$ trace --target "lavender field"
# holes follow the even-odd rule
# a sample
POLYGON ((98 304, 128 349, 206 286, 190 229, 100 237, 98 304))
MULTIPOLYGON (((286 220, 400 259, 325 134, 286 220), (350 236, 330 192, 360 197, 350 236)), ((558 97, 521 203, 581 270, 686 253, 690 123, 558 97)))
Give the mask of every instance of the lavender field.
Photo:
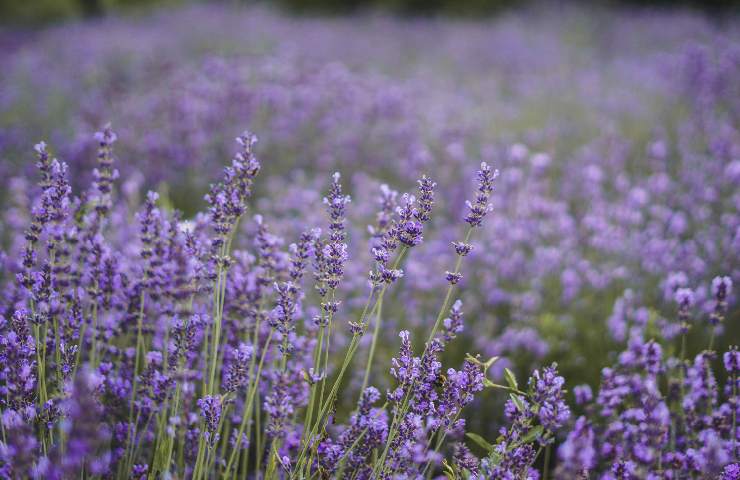
POLYGON ((0 32, 0 478, 19 479, 544 479, 740 479, 740 301, 740 17, 710 18, 689 10, 658 11, 552 6, 511 11, 489 19, 400 19, 380 14, 343 17, 294 17, 265 8, 220 5, 182 7, 0 32))

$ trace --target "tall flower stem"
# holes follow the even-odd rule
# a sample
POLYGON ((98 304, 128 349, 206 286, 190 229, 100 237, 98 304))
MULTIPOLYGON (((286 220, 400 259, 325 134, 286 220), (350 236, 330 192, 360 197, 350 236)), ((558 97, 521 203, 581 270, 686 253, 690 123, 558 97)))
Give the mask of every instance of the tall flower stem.
MULTIPOLYGON (((320 392, 317 398, 320 405, 323 402, 326 384, 326 373, 328 372, 328 367, 330 348, 331 331, 334 314, 332 310, 327 314, 326 325, 321 327, 323 335, 325 345, 319 345, 318 358, 318 362, 315 366, 315 372, 320 371, 317 369, 321 368, 322 358, 322 354, 324 366, 322 370, 325 374, 320 381, 320 392)), ((335 289, 331 289, 328 293, 329 302, 334 302, 335 296, 335 289)))
POLYGON ((375 326, 365 369, 365 372, 362 385, 360 392, 362 392, 366 389, 368 384, 375 352, 380 330, 382 310, 382 298, 378 304, 377 311, 375 317, 375 326))
MULTIPOLYGON (((317 432, 322 419, 328 410, 328 405, 330 400, 337 389, 346 368, 355 350, 358 342, 359 334, 354 334, 347 349, 343 363, 338 376, 333 385, 326 403, 321 406, 313 426, 306 424, 306 427, 311 427, 302 445, 302 448, 296 463, 296 469, 291 475, 292 479, 297 471, 301 471, 306 454, 314 436, 317 432)), ((360 317, 360 322, 364 321, 372 296, 372 290, 360 317)))
MULTIPOLYGON (((339 372, 325 401, 321 404, 321 408, 314 424, 311 428, 305 442, 302 446, 301 452, 296 463, 296 468, 291 474, 291 478, 294 478, 296 472, 300 472, 305 460, 305 456, 314 436, 318 431, 336 397, 338 390, 341 385, 344 375, 354 356, 359 346, 359 341, 361 337, 361 333, 359 332, 354 334, 349 344, 339 372)), ((371 310, 370 307, 375 289, 371 289, 366 302, 359 319, 358 325, 362 326, 366 326, 366 318, 373 315, 377 310, 389 285, 385 283, 379 292, 371 310)), ((393 264, 393 268, 397 268, 408 249, 406 246, 402 246, 393 264)))
MULTIPOLYGON (((252 417, 252 409, 254 404, 254 400, 259 384, 259 379, 261 375, 266 354, 269 348, 274 331, 275 330, 271 328, 261 354, 260 359, 255 375, 254 381, 250 383, 250 388, 248 392, 243 414, 237 433, 237 439, 236 444, 232 451, 223 474, 223 478, 228 478, 233 467, 238 458, 241 453, 241 439, 252 417)), ((249 438, 249 433, 246 437, 249 438)))
MULTIPOLYGON (((375 478, 378 473, 384 473, 386 468, 385 462, 389 451, 390 446, 396 435, 400 420, 406 415, 409 405, 411 394, 415 386, 415 381, 407 390, 401 403, 401 407, 395 411, 386 443, 383 452, 374 466, 372 477, 375 478)), ((450 283, 447 289, 443 302, 424 348, 421 358, 424 358, 431 341, 433 340, 449 308, 451 300, 455 287, 455 283, 450 283)), ((463 256, 458 254, 454 269, 453 274, 459 274, 462 263, 463 256)), ((468 228, 465 236, 464 243, 469 243, 474 226, 468 228)))

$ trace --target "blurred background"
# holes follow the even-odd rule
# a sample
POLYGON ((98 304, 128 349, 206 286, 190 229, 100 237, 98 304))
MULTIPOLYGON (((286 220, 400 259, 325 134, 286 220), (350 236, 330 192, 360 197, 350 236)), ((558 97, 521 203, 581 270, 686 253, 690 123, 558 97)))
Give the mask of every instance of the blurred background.
MULTIPOLYGON (((713 306, 709 286, 714 275, 728 275, 740 286, 740 25, 735 1, 532 2, 511 0, 282 0, 275 2, 199 2, 172 0, 0 0, 0 231, 5 271, 10 272, 22 246, 11 233, 24 230, 36 183, 32 145, 44 138, 58 157, 68 163, 76 194, 88 186, 95 160, 93 133, 110 121, 117 134, 117 204, 133 217, 147 189, 158 190, 164 208, 178 208, 188 219, 204 208, 202 196, 237 149, 233 139, 247 127, 259 137, 258 156, 263 164, 252 212, 264 215, 272 231, 293 243, 303 228, 327 224, 320 204, 332 171, 340 171, 353 201, 349 209, 351 258, 344 285, 344 315, 350 319, 364 296, 369 261, 367 226, 375 221, 381 184, 409 192, 424 172, 439 182, 435 216, 422 244, 408 258, 405 278, 384 305, 385 324, 378 363, 385 366, 398 347, 397 332, 404 327, 423 339, 435 317, 452 256, 450 241, 459 239, 465 199, 472 195, 474 171, 485 160, 502 171, 493 200, 495 211, 477 237, 460 287, 468 327, 444 361, 456 366, 468 352, 503 356, 492 375, 509 365, 523 379, 533 367, 557 360, 571 388, 582 382, 597 387, 602 367, 612 364, 632 333, 660 338, 667 353, 676 349, 676 288, 691 287, 696 295, 690 343, 692 355, 706 347, 709 336, 706 319, 713 306)), ((471 430, 494 436, 501 398, 488 391, 472 410, 471 430)), ((729 316, 717 346, 721 351, 740 338, 737 302, 731 299, 729 316)), ((244 220, 240 248, 249 249, 255 223, 244 220)), ((386 370, 378 368, 372 381, 382 389, 390 385, 386 370)), ((120 247, 135 256, 135 244, 120 247)))
MULTIPOLYGON (((172 7, 196 3, 213 3, 247 5, 257 4, 274 6, 288 12, 303 14, 343 14, 367 11, 385 12, 410 16, 448 16, 468 17, 497 14, 512 8, 520 8, 528 5, 541 3, 528 0, 221 0, 35 0, 31 1, 13 0, 0 0, 0 17, 4 25, 21 24, 35 24, 78 17, 91 17, 103 15, 118 11, 140 12, 147 9, 161 7, 172 7)), ((739 0, 594 0, 581 3, 592 5, 611 6, 624 4, 633 6, 671 8, 688 6, 718 16, 726 15, 729 10, 736 10, 740 4, 739 0)))

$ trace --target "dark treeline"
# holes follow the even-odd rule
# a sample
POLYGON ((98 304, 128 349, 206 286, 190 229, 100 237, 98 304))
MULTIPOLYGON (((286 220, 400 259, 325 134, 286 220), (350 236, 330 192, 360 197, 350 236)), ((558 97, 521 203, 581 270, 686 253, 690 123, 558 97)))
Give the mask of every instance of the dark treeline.
MULTIPOLYGON (((292 11, 306 13, 322 12, 327 13, 344 13, 362 10, 378 9, 406 15, 440 15, 469 16, 488 15, 495 14, 507 9, 537 2, 529 0, 277 0, 276 2, 292 11)), ((613 6, 626 5, 632 7, 658 7, 662 8, 681 7, 688 7, 697 8, 712 13, 723 13, 728 10, 736 10, 740 5, 740 0, 572 0, 559 2, 564 3, 613 6)))
MULTIPOLYGON (((330 14, 339 15, 367 11, 380 11, 407 16, 444 16, 475 17, 483 15, 493 15, 509 9, 537 2, 537 0, 30 0, 0 0, 0 24, 10 25, 21 24, 41 24, 53 21, 72 18, 102 16, 113 11, 150 9, 192 3, 214 3, 259 4, 276 6, 291 13, 300 14, 330 14)), ((620 6, 658 8, 691 7, 713 14, 723 15, 729 12, 734 13, 740 9, 740 0, 565 0, 561 3, 582 3, 591 5, 620 6)))

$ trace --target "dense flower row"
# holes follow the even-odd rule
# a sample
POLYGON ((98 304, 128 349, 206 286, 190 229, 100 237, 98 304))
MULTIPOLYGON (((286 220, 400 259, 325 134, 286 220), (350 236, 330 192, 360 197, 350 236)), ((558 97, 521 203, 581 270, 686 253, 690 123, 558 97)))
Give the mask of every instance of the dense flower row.
MULTIPOLYGON (((500 376, 505 365, 523 372, 554 358, 573 380, 595 382, 604 359, 583 361, 628 339, 629 326, 653 311, 664 320, 674 314, 673 285, 705 285, 695 292, 697 309, 712 309, 708 281, 721 272, 740 282, 740 198, 735 187, 740 179, 740 157, 737 22, 717 26, 689 13, 639 13, 611 11, 589 17, 577 10, 509 15, 484 23, 404 22, 380 17, 371 21, 287 19, 268 11, 210 6, 162 12, 153 19, 108 19, 98 23, 65 25, 27 35, 3 37, 0 66, 6 74, 0 94, 0 184, 18 192, 27 191, 31 162, 25 161, 27 146, 45 132, 75 173, 70 180, 77 189, 87 184, 96 146, 91 134, 103 121, 114 119, 120 139, 122 189, 130 195, 156 187, 166 201, 191 214, 202 208, 210 177, 202 172, 218 169, 240 124, 259 130, 265 166, 256 202, 274 233, 297 240, 307 224, 322 223, 319 190, 332 171, 344 171, 343 186, 356 199, 345 223, 349 239, 363 238, 376 213, 374 197, 383 182, 408 190, 422 170, 437 179, 438 212, 433 219, 434 232, 406 261, 404 288, 384 308, 395 328, 380 331, 377 355, 389 361, 398 329, 422 330, 424 320, 436 312, 435 293, 445 285, 446 255, 463 211, 469 167, 473 158, 494 163, 506 173, 493 196, 501 214, 484 223, 464 277, 458 279, 471 323, 462 340, 484 354, 504 356, 491 373, 500 376), (610 321, 605 323, 605 305, 616 305, 610 321)), ((361 249, 345 261, 343 289, 350 298, 363 298, 367 266, 375 261, 371 250, 361 249)), ((3 211, 3 231, 12 231, 16 219, 3 211)), ((9 205, 21 195, 0 194, 9 205)), ((395 276, 389 263, 379 274, 395 276)), ((688 341, 695 346, 706 342, 693 336, 688 341)))
MULTIPOLYGON (((672 338, 660 333, 653 339, 638 328, 631 330, 627 349, 619 355, 617 366, 603 369, 601 385, 595 397, 588 385, 575 387, 576 402, 584 409, 586 416, 580 416, 559 451, 562 462, 561 469, 564 476, 580 476, 587 478, 594 472, 603 471, 601 478, 609 479, 718 478, 728 479, 740 477, 740 464, 736 463, 740 453, 740 438, 737 426, 740 404, 738 397, 740 355, 735 345, 721 356, 727 383, 721 388, 717 380, 718 353, 712 349, 713 335, 708 348, 691 359, 687 357, 685 337, 689 329, 688 319, 693 300, 693 291, 683 288, 676 291, 676 300, 681 312, 675 323, 679 336, 672 338)), ((732 289, 732 281, 727 277, 715 277, 711 289, 716 306, 708 318, 709 328, 715 330, 722 321, 727 307, 726 300, 732 289)))
MULTIPOLYGON (((133 222, 125 201, 117 201, 113 130, 106 128, 95 135, 99 147, 93 185, 81 195, 73 196, 66 165, 53 157, 45 143, 36 145, 39 191, 26 214, 28 229, 13 234, 23 253, 11 264, 15 277, 5 278, 0 321, 2 412, 1 466, 3 475, 10 478, 140 477, 170 475, 194 478, 237 477, 257 472, 266 478, 421 478, 443 469, 450 478, 538 478, 536 463, 543 449, 548 453, 572 414, 565 400, 564 380, 555 365, 534 371, 524 392, 511 371, 504 368, 507 385, 495 384, 486 374, 499 358, 484 361, 470 355, 459 369, 442 369, 441 355, 463 330, 462 302, 453 302, 465 258, 474 248, 471 238, 489 214, 497 171, 481 162, 474 199, 467 202, 465 235, 449 247, 455 266, 446 272, 446 294, 420 354, 416 355, 410 331, 400 331, 400 348, 389 371, 396 385, 383 395, 369 383, 387 293, 404 275, 405 261, 423 241, 425 228, 433 216, 436 183, 424 175, 418 182, 418 195, 404 194, 399 205, 387 186, 380 189, 377 223, 370 228, 375 265, 366 278, 367 299, 359 317, 339 326, 337 318, 351 316, 340 290, 349 253, 345 220, 350 197, 343 193, 340 174, 334 174, 326 199, 327 228, 310 225, 287 249, 259 214, 252 217, 253 228, 244 231, 252 188, 261 166, 254 153, 256 138, 248 132, 237 138, 239 149, 220 182, 212 185, 206 198, 210 210, 185 221, 177 211, 161 208, 157 193, 149 192, 133 222), (504 413, 511 423, 493 445, 474 433, 467 436, 488 453, 479 461, 464 443, 466 427, 463 411, 485 387, 510 392, 504 413), (363 371, 351 367, 370 326, 373 332, 356 409, 342 426, 338 400, 355 390, 342 386, 363 371), (307 288, 310 267, 313 289, 307 288)), ((680 311, 673 329, 663 324, 661 340, 669 347, 677 331, 681 338, 680 357, 665 355, 660 342, 644 339, 656 325, 635 326, 617 367, 605 369, 595 404, 585 411, 558 450, 561 461, 556 474, 584 476, 606 467, 602 478, 677 478, 683 473, 732 477, 738 453, 738 352, 735 346, 722 357, 729 382, 720 393, 712 369, 714 332, 722 329, 733 287, 730 277, 716 277, 710 286, 714 305, 708 320, 712 333, 709 349, 686 362, 686 340, 695 293, 682 286, 674 292, 680 311)), ((581 406, 594 400, 588 385, 573 389, 581 406)))
MULTIPOLYGON (((415 356, 408 331, 401 332, 401 349, 390 370, 399 385, 387 394, 391 409, 372 407, 382 397, 376 387, 363 387, 356 412, 345 427, 334 425, 336 401, 348 368, 372 319, 378 336, 384 294, 402 275, 403 256, 422 242, 424 226, 431 218, 436 184, 426 176, 419 180, 419 197, 407 193, 395 210, 388 207, 388 189, 383 189, 374 250, 378 269, 370 271, 366 308, 344 329, 333 318, 344 315, 339 288, 349 253, 344 222, 350 197, 343 194, 339 173, 335 173, 325 203, 329 219, 325 232, 311 224, 287 250, 262 217, 255 214, 250 248, 240 227, 260 165, 254 154, 256 138, 247 132, 236 139, 240 148, 220 182, 212 185, 206 198, 210 209, 186 223, 177 212, 161 208, 157 193, 149 192, 134 222, 116 193, 113 148, 118 136, 108 127, 95 135, 99 146, 93 184, 83 195, 73 196, 66 164, 55 159, 44 142, 36 146, 40 193, 31 203, 26 233, 16 232, 14 244, 23 244, 23 255, 13 264, 14 278, 5 278, 0 321, 2 373, 2 474, 10 478, 144 477, 166 475, 194 478, 242 476, 253 470, 269 478, 333 476, 364 478, 416 477, 437 468, 444 438, 465 431, 461 411, 485 385, 482 363, 471 357, 460 370, 441 371, 440 354, 462 329, 461 302, 450 303, 472 231, 478 228, 491 208, 489 201, 497 172, 483 162, 478 173, 478 190, 464 220, 470 225, 464 242, 449 248, 458 257, 441 310, 421 356, 415 356), (314 295, 303 286, 309 265, 313 274, 314 295), (344 349, 330 348, 340 335, 347 341, 344 349)), ((374 364, 368 359, 365 382, 374 364)))
POLYGON ((202 477, 260 471, 271 476, 409 478, 446 474, 454 478, 534 478, 541 472, 560 478, 737 478, 737 289, 740 278, 740 59, 735 21, 716 26, 690 14, 609 12, 610 22, 587 21, 575 9, 544 17, 519 13, 484 23, 295 20, 260 10, 201 7, 164 13, 153 20, 114 19, 1 37, 0 142, 0 337, 3 474, 18 477, 136 476, 172 474, 202 477), (260 130, 259 149, 253 135, 239 135, 236 155, 219 183, 210 186, 239 124, 260 130), (35 174, 27 147, 43 133, 53 141, 60 163, 44 143, 37 144, 35 174), (473 157, 484 162, 469 189, 473 157), (118 129, 90 133, 110 117, 118 129), (535 371, 525 389, 513 376, 535 371), (160 56, 147 53, 156 42, 160 56))

